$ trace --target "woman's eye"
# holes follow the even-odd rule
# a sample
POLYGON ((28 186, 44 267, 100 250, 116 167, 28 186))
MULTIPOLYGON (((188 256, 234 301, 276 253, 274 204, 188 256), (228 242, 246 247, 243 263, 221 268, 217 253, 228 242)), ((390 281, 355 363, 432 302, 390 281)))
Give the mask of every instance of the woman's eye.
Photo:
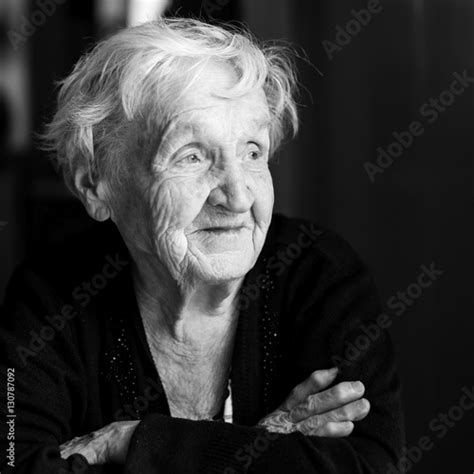
POLYGON ((187 157, 187 158, 189 162, 194 163, 200 162, 200 160, 198 156, 194 154, 187 157))
POLYGON ((190 154, 178 160, 178 164, 196 164, 201 162, 201 158, 196 154, 190 154))
POLYGON ((262 157, 263 155, 263 153, 258 149, 253 149, 249 151, 248 156, 249 156, 251 160, 256 160, 262 157))

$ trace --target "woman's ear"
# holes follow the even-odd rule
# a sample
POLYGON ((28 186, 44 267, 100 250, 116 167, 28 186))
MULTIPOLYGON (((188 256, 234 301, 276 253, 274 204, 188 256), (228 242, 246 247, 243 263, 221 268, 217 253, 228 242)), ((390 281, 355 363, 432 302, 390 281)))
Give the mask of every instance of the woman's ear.
POLYGON ((103 179, 96 179, 90 174, 88 169, 82 167, 76 170, 74 178, 74 183, 81 200, 89 215, 94 219, 98 221, 105 221, 111 217, 111 212, 107 201, 106 184, 103 179))

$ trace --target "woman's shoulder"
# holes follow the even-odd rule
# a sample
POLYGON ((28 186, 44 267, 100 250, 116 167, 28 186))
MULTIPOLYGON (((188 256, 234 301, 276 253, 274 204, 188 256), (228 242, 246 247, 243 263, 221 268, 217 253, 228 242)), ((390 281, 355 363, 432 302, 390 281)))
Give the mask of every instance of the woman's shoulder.
POLYGON ((375 296, 375 286, 369 269, 349 243, 340 235, 317 222, 298 218, 290 218, 275 213, 267 237, 266 244, 258 261, 252 272, 252 281, 263 288, 269 287, 273 304, 281 308, 291 308, 291 313, 325 300, 335 293, 347 294, 351 291, 358 293, 369 292, 375 296), (271 283, 265 283, 268 277, 271 283))
POLYGON ((129 254, 117 231, 109 223, 89 227, 74 234, 62 241, 47 245, 29 256, 15 270, 9 280, 1 308, 4 321, 16 319, 19 324, 26 321, 30 324, 44 324, 46 315, 68 313, 63 315, 67 320, 68 314, 85 314, 85 309, 94 307, 88 304, 92 301, 99 301, 97 294, 107 298, 107 289, 114 287, 111 283, 122 281, 118 276, 123 275, 129 266, 129 254))
MULTIPOLYGON (((74 347, 79 332, 84 335, 94 334, 99 319, 106 317, 107 313, 98 311, 97 308, 108 308, 107 304, 116 300, 119 307, 124 295, 129 293, 121 291, 114 291, 123 279, 117 277, 129 266, 128 253, 123 252, 124 246, 108 224, 85 229, 60 242, 46 246, 39 251, 33 254, 18 266, 10 278, 0 310, 0 341, 9 341, 8 357, 19 357, 23 362, 35 351, 48 355, 55 348, 62 354, 74 353, 74 347), (111 298, 110 294, 119 294, 121 298, 111 298), (14 348, 23 347, 21 354, 14 348)), ((91 336, 87 347, 93 347, 91 336)), ((111 312, 115 306, 109 304, 111 312)))
POLYGON ((7 292, 13 286, 53 288, 60 294, 64 292, 68 293, 83 282, 105 271, 107 274, 108 266, 119 270, 129 264, 128 253, 118 232, 112 223, 103 223, 99 224, 95 223, 59 241, 43 245, 39 247, 17 266, 11 277, 7 292))
POLYGON ((264 291, 257 294, 264 297, 266 303, 292 327, 299 327, 309 331, 310 321, 321 335, 330 334, 336 325, 341 333, 352 327, 359 320, 369 319, 378 314, 379 300, 376 288, 370 270, 350 244, 340 235, 317 222, 301 219, 290 218, 280 215, 275 215, 268 236, 265 252, 258 264, 253 270, 257 284, 259 275, 268 276, 269 282, 263 281, 261 287, 264 291))

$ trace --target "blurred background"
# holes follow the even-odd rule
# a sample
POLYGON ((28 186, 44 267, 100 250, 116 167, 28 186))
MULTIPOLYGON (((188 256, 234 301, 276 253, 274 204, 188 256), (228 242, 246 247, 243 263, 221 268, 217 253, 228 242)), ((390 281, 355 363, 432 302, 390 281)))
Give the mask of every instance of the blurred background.
POLYGON ((285 214, 318 220, 343 235, 371 266, 387 313, 394 318, 390 331, 395 343, 404 390, 408 446, 407 471, 418 473, 474 473, 474 409, 457 408, 464 390, 474 390, 473 220, 474 78, 474 34, 474 2, 470 0, 343 0, 335 1, 307 0, 0 0, 0 299, 13 267, 47 241, 58 240, 89 223, 81 207, 68 193, 45 156, 38 150, 35 136, 55 108, 55 82, 67 74, 82 53, 98 39, 122 27, 153 19, 158 15, 195 16, 211 20, 244 21, 260 39, 286 38, 306 54, 308 61, 298 60, 302 90, 300 98, 302 126, 299 136, 282 150, 273 166, 276 191, 276 210, 285 214), (421 265, 433 265, 441 274, 428 289, 415 288, 421 265), (394 301, 404 301, 398 292, 409 290, 402 311, 394 311, 394 301), (424 435, 432 440, 429 450, 415 449, 424 435), (449 92, 454 80, 456 93, 449 92))

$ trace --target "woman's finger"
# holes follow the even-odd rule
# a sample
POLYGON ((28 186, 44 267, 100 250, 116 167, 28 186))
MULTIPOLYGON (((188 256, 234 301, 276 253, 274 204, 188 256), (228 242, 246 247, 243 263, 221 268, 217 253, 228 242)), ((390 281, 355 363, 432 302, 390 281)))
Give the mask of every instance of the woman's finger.
POLYGON ((293 389, 288 397, 279 408, 283 410, 289 411, 302 402, 310 395, 315 394, 327 387, 333 382, 337 375, 338 371, 337 367, 334 368, 314 371, 307 379, 293 389))
POLYGON ((346 405, 338 409, 319 415, 310 417, 300 422, 295 424, 296 430, 307 433, 310 432, 320 432, 327 425, 337 424, 349 422, 353 422, 361 420, 367 416, 370 410, 370 403, 365 399, 361 399, 346 405))
POLYGON ((322 414, 341 407, 349 403, 359 399, 363 396, 365 389, 364 385, 360 382, 341 382, 335 386, 314 395, 310 395, 302 402, 297 405, 290 411, 289 418, 290 422, 298 422, 315 415, 322 414))
POLYGON ((359 421, 366 417, 370 410, 370 404, 368 400, 364 398, 355 401, 335 410, 330 411, 321 415, 327 422, 359 421))
POLYGON ((343 437, 347 436, 351 434, 354 428, 354 424, 348 420, 343 422, 329 422, 321 426, 314 427, 309 423, 304 424, 304 422, 300 425, 299 423, 297 426, 297 430, 308 436, 332 437, 336 438, 343 437))

